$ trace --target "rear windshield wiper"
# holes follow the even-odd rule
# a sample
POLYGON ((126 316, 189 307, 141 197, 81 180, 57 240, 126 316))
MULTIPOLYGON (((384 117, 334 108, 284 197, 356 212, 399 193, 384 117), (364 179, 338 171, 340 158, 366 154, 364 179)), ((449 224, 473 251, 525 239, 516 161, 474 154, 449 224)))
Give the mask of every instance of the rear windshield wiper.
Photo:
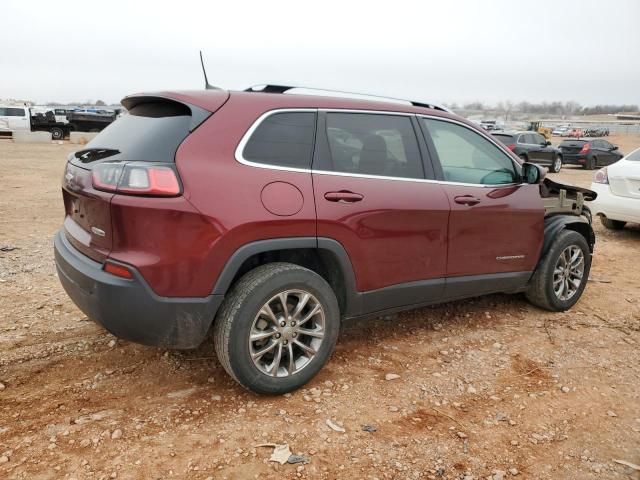
POLYGON ((74 156, 84 163, 88 163, 109 157, 120 153, 120 151, 116 149, 100 148, 89 148, 75 152, 74 156))

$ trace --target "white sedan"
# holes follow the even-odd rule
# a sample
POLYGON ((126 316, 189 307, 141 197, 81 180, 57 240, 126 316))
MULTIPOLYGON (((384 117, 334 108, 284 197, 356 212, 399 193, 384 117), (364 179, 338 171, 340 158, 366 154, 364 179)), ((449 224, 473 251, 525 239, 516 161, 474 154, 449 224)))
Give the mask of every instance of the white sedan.
POLYGON ((597 197, 589 206, 593 215, 599 215, 604 226, 608 228, 618 230, 623 228, 627 222, 640 223, 640 148, 635 150, 620 160, 596 172, 591 187, 597 193, 597 197))

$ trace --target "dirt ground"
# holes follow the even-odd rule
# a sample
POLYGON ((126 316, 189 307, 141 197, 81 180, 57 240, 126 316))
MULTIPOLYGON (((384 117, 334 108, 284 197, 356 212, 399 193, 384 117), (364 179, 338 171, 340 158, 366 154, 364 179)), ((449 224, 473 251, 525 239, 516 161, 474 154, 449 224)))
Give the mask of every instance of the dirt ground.
MULTIPOLYGON (((125 478, 249 479, 253 478, 438 479, 640 479, 639 473, 613 459, 640 464, 640 226, 630 226, 619 232, 606 231, 596 220, 597 242, 590 281, 580 302, 568 313, 549 313, 530 306, 522 296, 496 295, 409 312, 391 318, 346 324, 331 361, 306 388, 281 397, 260 397, 243 390, 227 376, 215 358, 211 341, 192 352, 167 351, 119 341, 89 320, 68 300, 55 275, 51 239, 63 220, 60 184, 65 157, 75 149, 70 144, 21 145, 0 139, 0 247, 17 247, 0 253, 0 478, 102 479, 125 478), (268 461, 272 448, 256 446, 265 443, 288 443, 293 453, 307 457, 309 463, 281 465, 268 461), (344 427, 344 434, 327 427, 327 419, 344 427), (387 373, 400 375, 396 380, 385 380, 387 373), (374 432, 363 431, 363 424, 376 428, 374 432)), ((566 166, 556 178, 589 187, 592 173, 566 166)), ((640 137, 608 137, 626 152, 640 145, 640 137)))

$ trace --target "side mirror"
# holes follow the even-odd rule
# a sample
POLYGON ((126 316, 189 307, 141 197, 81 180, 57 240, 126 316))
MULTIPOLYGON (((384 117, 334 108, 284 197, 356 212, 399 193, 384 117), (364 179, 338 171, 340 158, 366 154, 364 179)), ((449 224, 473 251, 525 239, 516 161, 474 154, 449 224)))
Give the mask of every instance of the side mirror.
POLYGON ((523 182, 529 184, 537 184, 542 182, 546 174, 546 170, 539 166, 533 163, 525 162, 522 166, 522 172, 523 182))
POLYGON ((547 140, 545 143, 546 146, 550 146, 551 145, 551 141, 547 140))
POLYGON ((618 146, 612 146, 611 150, 613 151, 618 150, 618 146))

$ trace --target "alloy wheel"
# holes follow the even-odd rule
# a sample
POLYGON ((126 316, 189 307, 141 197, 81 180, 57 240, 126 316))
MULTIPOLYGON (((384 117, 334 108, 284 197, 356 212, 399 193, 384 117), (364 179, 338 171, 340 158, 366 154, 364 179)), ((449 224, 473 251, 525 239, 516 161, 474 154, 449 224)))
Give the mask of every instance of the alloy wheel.
POLYGON ((584 259, 584 254, 581 248, 575 245, 570 245, 563 250, 558 259, 555 266, 553 276, 553 291, 559 300, 566 301, 573 297, 579 289, 583 280, 585 264, 584 259))
POLYGON ((249 348, 251 357, 254 364, 264 374, 275 377, 287 377, 300 371, 314 359, 323 341, 325 333, 325 313, 322 305, 315 296, 305 290, 287 290, 275 295, 263 305, 254 319, 249 336, 249 348))

